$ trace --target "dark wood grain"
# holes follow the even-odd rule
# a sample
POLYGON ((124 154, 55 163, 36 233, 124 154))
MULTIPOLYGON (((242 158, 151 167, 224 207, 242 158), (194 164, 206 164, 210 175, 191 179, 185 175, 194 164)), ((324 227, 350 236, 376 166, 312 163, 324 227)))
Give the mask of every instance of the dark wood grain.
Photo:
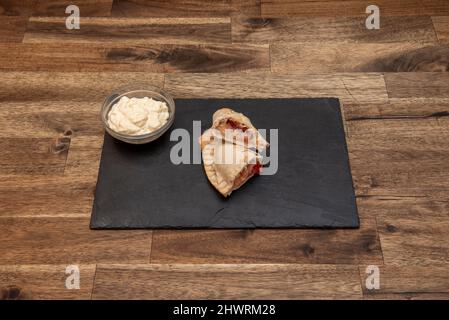
MULTIPOLYGON (((262 16, 273 17, 298 16, 366 16, 365 10, 367 6, 373 3, 363 0, 352 0, 348 1, 328 0, 309 1, 295 0, 283 1, 285 0, 261 0, 261 12, 262 16)), ((449 11, 446 0, 408 0, 404 1, 388 0, 377 0, 375 4, 380 8, 381 16, 394 16, 398 15, 402 16, 427 15, 447 15, 449 11)))
POLYGON ((269 55, 269 47, 266 45, 256 46, 222 45, 188 46, 179 46, 164 45, 156 47, 111 48, 106 51, 105 59, 110 66, 117 65, 129 66, 133 66, 141 70, 149 69, 147 71, 158 72, 205 72, 209 73, 218 72, 229 72, 253 70, 268 71, 270 66, 269 55))
POLYGON ((305 97, 338 97, 344 102, 359 102, 382 103, 387 101, 387 97, 383 75, 374 73, 356 74, 308 75, 249 74, 210 74, 206 75, 198 74, 166 74, 165 88, 178 98, 205 98, 209 97, 258 98, 305 97))
POLYGON ((69 154, 68 154, 64 173, 65 175, 80 176, 97 177, 99 166, 103 141, 103 134, 93 136, 77 136, 72 138, 70 150, 69 154))
POLYGON ((47 299, 90 299, 92 290, 95 271, 95 265, 78 265, 80 277, 80 289, 67 289, 65 283, 68 276, 65 272, 68 265, 0 265, 0 300, 27 300, 34 299, 38 300, 47 299))
POLYGON ((260 16, 261 12, 261 0, 231 0, 231 7, 232 9, 231 16, 238 17, 253 16, 260 16))
POLYGON ((0 150, 3 150, 0 154, 0 175, 23 174, 35 175, 38 174, 62 174, 65 168, 66 160, 70 144, 70 137, 61 137, 59 138, 42 139, 40 138, 4 138, 0 139, 0 150))
POLYGON ((366 272, 366 266, 360 266, 360 273, 362 281, 362 287, 365 298, 370 299, 405 299, 409 300, 414 299, 449 299, 449 275, 446 268, 436 266, 432 268, 432 273, 429 273, 428 267, 422 266, 379 266, 380 276, 380 288, 377 290, 370 290, 366 288, 364 281, 368 275, 366 272))
POLYGON ((449 211, 449 81, 448 70, 449 8, 447 0, 379 0, 381 29, 367 30, 365 24, 367 1, 231 0, 149 0, 81 0, 74 3, 81 8, 81 30, 66 30, 65 23, 67 1, 0 0, 0 282, 0 299, 68 299, 113 298, 223 299, 356 298, 376 299, 449 299, 448 287, 449 239, 447 235, 449 211), (114 89, 137 82, 163 87, 177 98, 221 98, 339 97, 341 103, 361 226, 359 230, 287 230, 141 231, 90 231, 89 224, 104 132, 98 115, 102 102, 114 89), (81 267, 81 290, 65 290, 65 265, 76 263, 81 267), (370 263, 381 268, 381 290, 371 292, 365 288, 365 268, 370 263), (98 262, 99 266, 94 289, 95 267, 98 262))
POLYGON ((321 73, 344 72, 444 72, 449 70, 449 45, 428 45, 409 43, 365 44, 325 43, 317 44, 272 44, 271 51, 272 71, 284 73, 321 73))
POLYGON ((441 218, 443 219, 449 217, 449 202, 444 199, 432 199, 431 197, 417 196, 405 196, 383 195, 379 195, 377 196, 360 196, 357 198, 357 202, 359 213, 362 217, 367 217, 389 219, 413 219, 425 221, 426 219, 441 218))
POLYGON ((449 236, 447 232, 449 225, 449 220, 447 216, 445 217, 429 217, 425 219, 411 218, 398 219, 386 218, 382 218, 378 220, 382 247, 384 255, 385 263, 389 265, 422 265, 435 266, 449 263, 449 236))
MULTIPOLYGON (((68 175, 56 174, 58 175, 25 175, 1 176, 0 189, 0 200, 1 206, 0 217, 84 217, 87 219, 91 213, 93 198, 97 177, 88 176, 68 175)), ((78 225, 78 228, 85 228, 88 233, 88 224, 87 221, 82 225, 78 225)), ((10 222, 19 225, 21 220, 10 220, 10 222)), ((33 220, 36 225, 36 230, 38 230, 38 220, 33 220)), ((1 224, 1 228, 5 228, 7 224, 1 224)), ((53 222, 58 223, 57 218, 53 222)), ((41 230, 43 233, 47 230, 41 230)), ((22 229, 21 225, 18 230, 22 229)))
POLYGON ((432 19, 437 36, 439 40, 439 41, 447 43, 449 42, 449 16, 434 16, 436 17, 432 17, 432 19))
POLYGON ((21 42, 24 36, 24 35, 28 20, 26 16, 0 16, 0 43, 7 42, 21 42))
POLYGON ((386 299, 395 300, 420 300, 418 301, 425 300, 448 300, 448 293, 428 292, 417 293, 411 292, 405 293, 389 293, 374 295, 376 294, 364 294, 364 300, 388 300, 386 299))
POLYGON ((31 14, 35 0, 2 0, 0 3, 0 15, 2 19, 7 16, 28 16, 31 14))
POLYGON ((101 263, 110 263, 116 261, 121 261, 125 263, 148 263, 151 244, 151 231, 126 231, 122 230, 94 231, 89 230, 89 218, 70 218, 66 217, 62 219, 52 218, 8 218, 0 217, 0 224, 1 233, 0 238, 2 245, 0 249, 0 264, 56 264, 101 263))
POLYGON ((155 231, 151 259, 152 263, 303 263, 356 264, 363 260, 379 264, 383 262, 376 232, 376 224, 373 218, 362 221, 360 231, 348 230, 328 231, 324 234, 319 230, 233 230, 227 231, 223 230, 217 231, 155 231), (190 243, 186 248, 185 243, 190 243))
POLYGON ((256 16, 233 16, 232 21, 232 37, 234 42, 253 43, 276 43, 283 42, 288 43, 297 42, 318 43, 322 42, 369 43, 412 42, 424 42, 435 41, 436 39, 431 18, 427 16, 407 17, 382 17, 382 27, 378 30, 367 30, 364 19, 343 16, 331 17, 315 17, 263 18, 256 16))
POLYGON ((230 72, 252 70, 269 70, 270 66, 268 45, 249 46, 245 45, 143 45, 124 46, 91 44, 42 44, 0 44, 0 70, 15 71, 117 71, 152 72, 230 72), (12 57, 20 56, 20 60, 12 60, 12 57))
POLYGON ((217 43, 225 43, 231 41, 231 31, 230 18, 135 18, 131 19, 121 18, 97 18, 87 17, 82 19, 82 27, 78 30, 68 30, 65 25, 65 17, 32 17, 29 21, 23 42, 41 43, 46 42, 59 43, 63 42, 96 43, 110 42, 115 43, 131 43, 152 44, 159 43, 174 44, 217 43))
POLYGON ((231 11, 231 0, 205 0, 207 1, 195 0, 186 1, 182 0, 148 0, 114 0, 112 8, 112 16, 129 17, 183 17, 187 17, 191 16, 198 17, 223 16, 228 16, 231 11))
POLYGON ((375 119, 364 121, 352 121, 347 124, 348 144, 352 173, 357 195, 379 195, 416 196, 437 195, 444 196, 449 188, 448 179, 448 164, 446 160, 448 156, 449 131, 447 127, 441 126, 435 118, 415 119, 375 119), (414 161, 409 161, 412 156, 414 161))
POLYGON ((355 102, 345 104, 343 109, 346 121, 367 121, 375 119, 383 119, 387 120, 392 119, 418 119, 433 118, 438 119, 439 122, 449 114, 449 99, 441 98, 390 98, 387 103, 373 104, 362 104, 355 102))
MULTIPOLYGON (((164 76, 160 74, 123 72, 117 73, 109 72, 105 73, 97 72, 15 72, 0 72, 0 82, 3 84, 0 87, 0 102, 11 102, 22 103, 22 108, 30 110, 33 109, 37 112, 42 109, 45 114, 45 107, 49 101, 62 101, 54 104, 58 109, 64 105, 70 107, 75 102, 94 102, 101 104, 105 98, 115 89, 137 82, 147 83, 161 87, 164 81, 164 76), (31 102, 37 103, 35 108, 28 108, 31 102)), ((21 134, 19 130, 16 130, 16 134, 21 134)), ((34 132, 39 135, 39 130, 34 132)), ((25 130, 22 126, 21 130, 25 130)))
POLYGON ((390 73, 385 75, 385 80, 389 98, 449 98, 449 92, 448 88, 449 78, 449 73, 390 73))
POLYGON ((64 137, 69 139, 75 136, 96 135, 101 136, 103 132, 101 121, 99 114, 102 103, 93 98, 94 102, 86 101, 79 102, 70 100, 64 101, 49 101, 44 104, 32 102, 3 102, 4 108, 0 109, 0 137, 27 138, 31 137, 38 138, 57 138, 64 137), (18 126, 23 129, 18 131, 18 126))
POLYGON ((80 17, 93 16, 110 16, 111 12, 112 4, 113 0, 77 0, 76 2, 68 0, 47 0, 45 1, 35 1, 33 7, 32 14, 36 16, 66 16, 65 10, 68 6, 73 4, 78 6, 80 10, 80 17))
POLYGON ((151 259, 151 263, 303 263, 356 264, 362 261, 370 261, 370 263, 382 263, 382 256, 376 232, 376 224, 372 218, 362 222, 361 230, 341 230, 324 232, 320 230, 250 230, 188 231, 155 231, 151 259))
POLYGON ((171 0, 167 1, 161 0, 114 0, 112 11, 112 16, 123 17, 211 17, 223 17, 231 15, 260 15, 260 0, 220 0, 216 1, 210 0, 203 1, 197 0, 183 1, 185 0, 171 0))
POLYGON ((356 299, 361 297, 361 291, 357 267, 344 265, 339 266, 329 265, 232 265, 98 265, 93 294, 93 299, 260 299, 305 299, 322 298, 335 299, 356 299))

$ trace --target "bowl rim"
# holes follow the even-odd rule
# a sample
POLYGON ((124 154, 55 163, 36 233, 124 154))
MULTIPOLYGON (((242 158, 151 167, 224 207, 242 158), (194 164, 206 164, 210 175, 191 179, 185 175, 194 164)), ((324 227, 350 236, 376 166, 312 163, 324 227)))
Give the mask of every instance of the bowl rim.
POLYGON ((138 83, 120 87, 114 90, 109 94, 106 97, 103 102, 101 110, 101 116, 103 125, 108 133, 111 131, 116 138, 120 138, 138 141, 153 137, 157 138, 170 128, 174 121, 175 113, 175 102, 171 95, 161 88, 145 83, 138 83), (151 94, 156 94, 164 99, 169 109, 169 117, 166 123, 154 131, 148 133, 137 135, 131 135, 118 132, 110 127, 108 121, 108 117, 111 107, 123 97, 128 95, 134 92, 148 92, 151 99, 151 94))

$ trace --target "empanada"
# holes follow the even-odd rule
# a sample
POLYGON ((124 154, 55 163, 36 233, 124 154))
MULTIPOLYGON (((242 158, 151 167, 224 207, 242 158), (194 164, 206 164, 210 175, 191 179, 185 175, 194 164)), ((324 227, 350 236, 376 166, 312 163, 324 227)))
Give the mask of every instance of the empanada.
POLYGON ((203 146, 202 151, 202 155, 206 174, 209 180, 216 189, 225 197, 229 196, 232 191, 239 188, 255 174, 259 174, 261 166, 261 157, 255 152, 240 145, 230 143, 223 141, 214 141, 203 146))
POLYGON ((213 123, 212 128, 217 129, 222 135, 224 140, 233 143, 243 145, 248 148, 252 148, 258 150, 259 152, 264 150, 268 147, 268 143, 253 125, 247 116, 228 108, 221 108, 214 113, 213 118, 213 123))

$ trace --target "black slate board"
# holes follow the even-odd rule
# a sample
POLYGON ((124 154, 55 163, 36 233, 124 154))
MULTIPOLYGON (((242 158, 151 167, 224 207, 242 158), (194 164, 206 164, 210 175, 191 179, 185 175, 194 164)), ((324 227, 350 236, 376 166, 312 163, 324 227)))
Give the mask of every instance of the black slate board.
POLYGON ((330 98, 314 99, 190 99, 176 100, 176 119, 171 129, 158 140, 146 145, 129 145, 116 140, 106 133, 105 137, 91 221, 91 229, 173 228, 356 228, 359 223, 339 103, 338 99, 330 98), (202 120, 202 131, 210 127, 213 112, 223 106, 227 106, 247 115, 256 127, 265 129, 278 128, 279 150, 279 165, 276 175, 254 177, 227 199, 222 198, 209 183, 200 164, 175 165, 169 160, 170 149, 176 142, 170 142, 170 132, 177 128, 185 128, 191 133, 193 120, 202 120))

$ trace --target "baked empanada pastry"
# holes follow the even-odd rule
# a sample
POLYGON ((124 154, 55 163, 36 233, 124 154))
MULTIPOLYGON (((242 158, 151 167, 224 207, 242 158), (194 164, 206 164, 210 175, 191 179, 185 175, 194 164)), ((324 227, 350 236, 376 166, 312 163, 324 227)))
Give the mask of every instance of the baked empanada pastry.
POLYGON ((232 192, 240 187, 253 176, 260 173, 262 165, 262 158, 257 151, 262 151, 268 146, 267 142, 253 125, 247 117, 228 108, 223 108, 216 111, 213 116, 213 123, 212 127, 204 132, 199 140, 201 146, 204 168, 207 176, 212 185, 225 197, 229 196, 232 192))
POLYGON ((229 108, 222 108, 213 113, 213 123, 212 128, 218 130, 222 135, 224 140, 258 150, 259 152, 264 150, 268 147, 268 143, 253 125, 248 117, 229 108))
POLYGON ((202 151, 205 172, 212 185, 225 197, 229 196, 231 192, 241 187, 247 181, 256 174, 260 174, 261 162, 261 157, 255 152, 240 145, 219 141, 215 141, 205 145, 202 151))

